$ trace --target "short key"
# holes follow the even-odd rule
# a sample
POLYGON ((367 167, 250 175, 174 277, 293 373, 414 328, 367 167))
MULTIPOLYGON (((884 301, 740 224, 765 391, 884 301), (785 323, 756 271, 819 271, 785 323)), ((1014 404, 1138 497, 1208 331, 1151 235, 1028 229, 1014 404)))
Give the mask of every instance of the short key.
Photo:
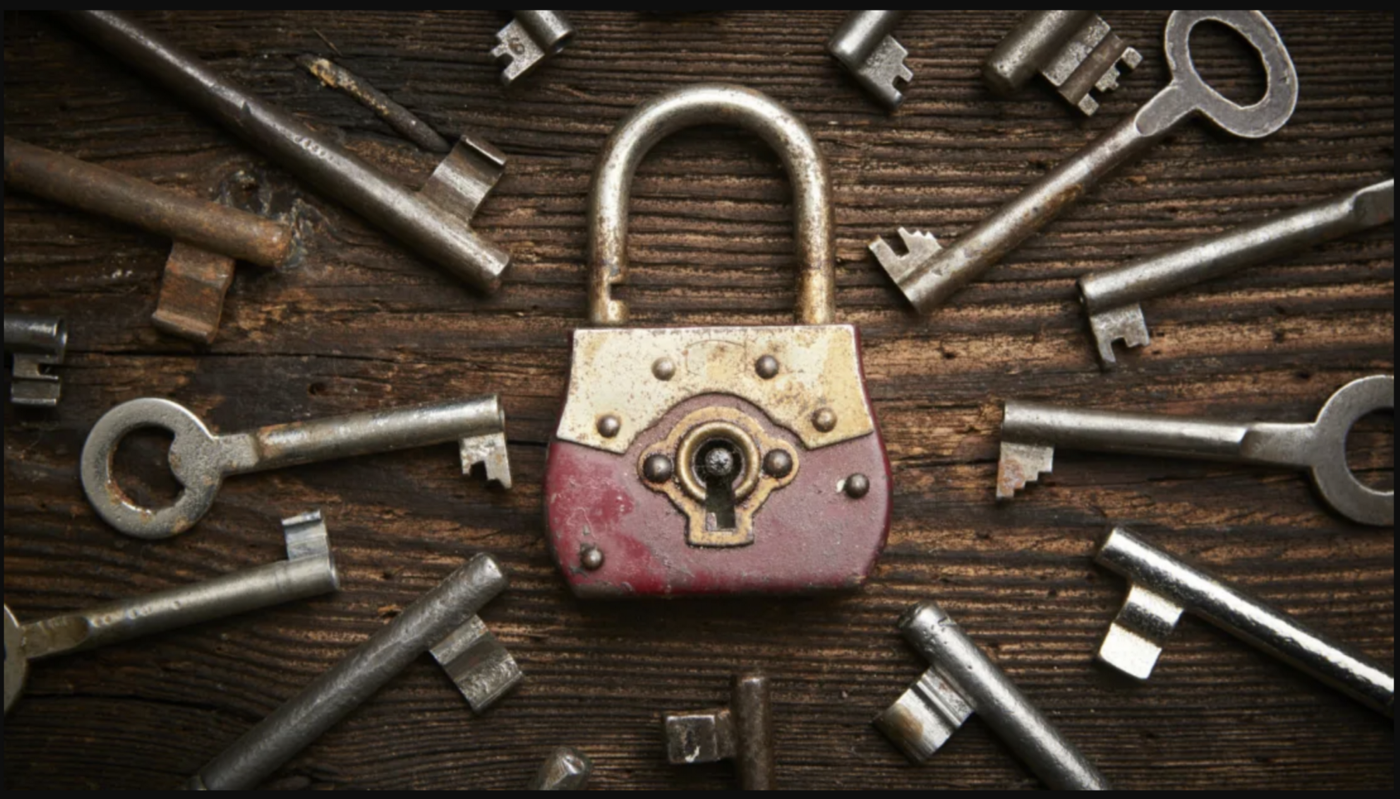
POLYGON ((1113 342, 1121 340, 1130 347, 1145 346, 1151 341, 1139 302, 1223 275, 1308 246, 1393 222, 1393 179, 1298 209, 1114 269, 1085 276, 1078 282, 1082 298, 1105 370, 1115 365, 1113 342))
POLYGON ((929 313, 1040 229, 1105 176, 1168 136, 1176 127, 1200 113, 1224 131, 1250 140, 1265 137, 1280 129, 1292 116, 1298 97, 1297 73, 1289 54, 1273 25, 1258 11, 1175 11, 1169 18, 1164 32, 1165 54, 1174 79, 1162 92, 946 249, 927 233, 899 230, 908 252, 899 256, 879 237, 869 247, 911 303, 922 313, 929 313), (1191 60, 1189 37, 1194 26, 1212 20, 1234 29, 1258 51, 1267 74, 1267 91, 1260 101, 1244 108, 1230 101, 1203 82, 1191 60))
POLYGON ((1394 409, 1394 377, 1383 375, 1359 379, 1342 387, 1329 399, 1313 423, 1241 423, 1195 418, 1076 409, 1029 402, 1007 401, 1005 409, 997 487, 997 499, 1005 499, 1052 468, 1055 447, 1064 446, 1083 450, 1226 461, 1308 470, 1319 493, 1337 512, 1357 522, 1386 527, 1394 524, 1394 491, 1376 491, 1358 480, 1347 465, 1346 436, 1354 424, 1369 413, 1394 409))
POLYGON ((81 458, 82 481, 91 505, 108 524, 128 535, 145 539, 169 538, 190 529, 210 508, 225 477, 322 461, 427 446, 459 440, 463 473, 484 462, 488 478, 509 489, 511 482, 504 430, 504 414, 494 394, 483 397, 272 426, 248 432, 215 436, 191 411, 173 402, 154 398, 137 399, 115 407, 100 419, 88 436, 81 458), (158 509, 140 507, 124 493, 113 475, 113 460, 120 442, 134 430, 160 428, 173 433, 169 457, 170 469, 184 488, 173 505, 158 509))
POLYGON ((11 393, 11 403, 26 407, 55 408, 61 396, 61 379, 44 368, 63 364, 66 355, 68 336, 66 325, 62 318, 13 314, 4 314, 4 349, 13 358, 11 393))
POLYGON ((314 512, 283 521, 288 560, 230 574, 201 582, 20 625, 7 605, 4 611, 5 670, 4 675, 6 714, 22 691, 30 661, 83 651, 336 591, 340 584, 320 512, 314 512))
POLYGON ((901 89, 913 80, 913 73, 905 62, 908 52, 892 35, 893 30, 908 12, 897 10, 858 10, 850 13, 828 42, 828 51, 852 73, 862 88, 892 111, 898 108, 905 98, 901 89))
POLYGON ((512 21, 496 34, 498 45, 490 52, 492 56, 506 63, 501 75, 501 81, 507 87, 531 72, 548 58, 562 51, 575 34, 574 28, 559 11, 516 10, 512 21))
POLYGON ((1106 790, 1112 787, 1104 776, 1078 751, 936 603, 929 601, 913 606, 897 623, 906 640, 933 665, 914 686, 873 722, 915 763, 924 764, 976 712, 1044 783, 1056 790, 1106 790))
POLYGON ((725 760, 735 760, 742 789, 759 791, 776 790, 770 682, 766 675, 758 672, 747 672, 734 676, 730 706, 706 711, 667 714, 663 723, 669 762, 678 765, 704 764, 725 760))
POLYGON ((1394 676, 1360 654, 1330 640, 1283 613, 1151 545, 1124 528, 1115 528, 1103 541, 1095 558, 1097 563, 1131 581, 1128 597, 1100 647, 1098 660, 1140 681, 1149 679, 1165 643, 1184 612, 1190 612, 1267 653, 1340 690, 1375 711, 1393 719, 1394 676))
POLYGON ((515 687, 523 679, 517 665, 476 614, 507 587, 508 580, 495 560, 481 553, 406 608, 346 657, 261 721, 192 778, 185 787, 200 790, 251 790, 380 690, 421 655, 430 651, 465 697, 474 713, 481 713, 515 687))

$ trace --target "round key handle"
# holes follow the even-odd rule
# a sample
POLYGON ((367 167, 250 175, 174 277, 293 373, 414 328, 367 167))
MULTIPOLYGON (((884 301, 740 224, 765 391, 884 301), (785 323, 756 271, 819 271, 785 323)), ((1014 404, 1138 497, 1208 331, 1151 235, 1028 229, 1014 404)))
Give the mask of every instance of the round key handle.
POLYGON ((1271 22, 1258 11, 1233 10, 1223 11, 1178 11, 1169 17, 1164 34, 1165 55, 1173 77, 1172 83, 1138 111, 1136 119, 1139 130, 1148 136, 1160 134, 1195 113, 1199 113, 1227 132, 1240 137, 1254 139, 1265 137, 1280 129, 1291 117, 1297 105, 1299 87, 1296 69, 1284 43, 1271 22), (1245 39, 1261 58, 1266 74, 1266 90, 1263 98, 1254 104, 1243 106, 1229 100, 1204 81, 1191 58, 1190 37, 1195 26, 1206 21, 1216 22, 1232 29, 1245 39))
POLYGON ((1347 442, 1351 429, 1361 419, 1372 412, 1394 410, 1394 376, 1382 375, 1359 379, 1342 387, 1324 405, 1313 427, 1314 431, 1308 453, 1301 453, 1319 493, 1338 512, 1356 521, 1377 526, 1390 526, 1394 524, 1394 491, 1377 491, 1361 482, 1350 469, 1347 459, 1347 442))
POLYGON ((84 489, 93 508, 104 521, 127 535, 148 540, 169 538, 189 530, 211 508, 223 480, 227 455, 201 420, 181 405, 164 399, 142 398, 115 407, 99 420, 87 438, 81 458, 81 475, 84 489), (116 481, 113 461, 120 444, 126 436, 140 429, 163 429, 174 435, 169 451, 169 463, 173 475, 183 487, 173 505, 156 509, 144 507, 129 497, 116 481))

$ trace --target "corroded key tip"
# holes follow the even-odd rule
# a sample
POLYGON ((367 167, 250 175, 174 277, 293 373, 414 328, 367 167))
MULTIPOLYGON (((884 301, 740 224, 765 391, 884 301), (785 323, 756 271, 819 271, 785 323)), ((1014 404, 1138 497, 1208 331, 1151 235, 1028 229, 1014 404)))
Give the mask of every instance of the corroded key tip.
POLYGON ((498 45, 490 52, 492 56, 503 63, 502 83, 507 87, 532 72, 549 57, 562 51, 574 35, 574 29, 563 15, 555 11, 521 11, 513 11, 515 16, 509 24, 496 33, 498 45))
POLYGON ((12 404, 25 407, 55 408, 61 397, 61 379, 45 367, 62 365, 66 356, 68 332, 63 318, 14 314, 5 314, 4 319, 4 350, 13 357, 11 399, 12 404))
POLYGON ((667 714, 663 722, 669 762, 679 765, 711 763, 731 759, 736 761, 742 789, 747 790, 771 790, 775 788, 772 720, 770 706, 770 688, 768 678, 760 673, 746 673, 735 676, 730 706, 706 711, 667 714))

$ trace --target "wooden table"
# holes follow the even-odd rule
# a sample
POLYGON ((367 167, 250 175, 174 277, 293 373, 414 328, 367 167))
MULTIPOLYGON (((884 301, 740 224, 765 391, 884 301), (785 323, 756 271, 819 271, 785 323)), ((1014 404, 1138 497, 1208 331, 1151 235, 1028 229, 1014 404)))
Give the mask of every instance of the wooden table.
MULTIPOLYGON (((1184 621, 1151 683, 1131 686, 1092 663, 1126 585, 1089 562, 1107 522, 1130 523, 1161 546, 1195 559, 1389 666, 1394 661, 1394 531, 1353 526, 1323 507, 1302 474, 1162 459, 1059 453, 1055 473, 1010 503, 993 502, 1001 402, 1010 397, 1244 419, 1307 420, 1343 382, 1394 369, 1393 232, 1378 229, 1147 304, 1154 345, 1127 355, 1118 373, 1100 374, 1073 286, 1077 276, 1391 175, 1394 155, 1394 16, 1352 12, 1271 12, 1299 68, 1302 102, 1289 125, 1262 143, 1231 139, 1198 122, 1110 180, 927 320, 914 315, 865 248, 905 225, 955 237, 1163 86, 1162 12, 1110 12, 1109 20, 1146 58, 1095 118, 1083 119, 1040 82, 1008 101, 984 91, 979 63, 1016 19, 1012 13, 915 13, 898 31, 916 75, 904 108, 891 118, 869 101, 823 49, 844 12, 734 12, 665 17, 616 12, 570 12, 579 34, 567 51, 507 93, 488 54, 505 14, 485 11, 404 13, 174 12, 140 16, 224 72, 326 129, 406 183, 420 185, 435 164, 348 97, 322 87, 292 61, 305 52, 336 58, 449 135, 471 128, 510 154, 509 170, 476 225, 515 256, 500 293, 481 298, 239 143, 222 129, 41 14, 5 12, 4 133, 191 192, 218 169, 248 165, 299 219, 311 252, 303 265, 277 274, 240 266, 217 343, 204 349, 158 333, 150 324, 168 241, 23 195, 5 196, 5 310, 66 315, 72 332, 61 407, 45 414, 5 408, 5 601, 27 618, 193 581, 280 558, 279 518, 324 508, 345 586, 339 595, 39 665, 4 731, 5 788, 173 787, 470 555, 485 550, 509 568, 514 585, 483 614, 520 662, 528 682, 477 720, 427 657, 280 772, 276 787, 520 788, 555 745, 575 744, 595 758, 597 788, 727 788, 736 784, 729 766, 677 768, 665 764, 660 715, 721 703, 732 671, 761 666, 775 678, 779 782, 801 788, 1001 788, 1039 785, 977 719, 924 768, 913 767, 869 724, 925 667, 893 630, 898 612, 920 597, 937 598, 1111 779, 1131 788, 1391 788, 1393 724, 1197 620, 1184 621), (653 94, 701 79, 736 81, 769 93, 809 123, 830 160, 836 204, 840 319, 861 326, 869 384, 895 472, 895 513, 888 547, 870 584, 851 596, 755 601, 584 603, 571 598, 545 549, 541 489, 545 450, 566 381, 569 331, 583 323, 586 194, 601 141, 628 110, 653 94), (142 544, 96 520, 81 492, 77 461, 88 427, 113 404, 145 395, 175 398, 225 432, 268 423, 498 391, 507 409, 516 489, 506 493, 460 477, 450 445, 232 479, 197 530, 173 541, 142 544)), ((661 143, 636 178, 629 299, 638 325, 782 323, 792 298, 789 190, 776 158, 747 133, 701 128, 661 143)), ((1198 36, 1197 61, 1208 77, 1241 98, 1263 85, 1241 46, 1224 34, 1198 36)), ((172 492, 159 436, 137 436, 121 457, 139 491, 172 492)), ((1393 485, 1393 416, 1352 436, 1358 469, 1393 485)))

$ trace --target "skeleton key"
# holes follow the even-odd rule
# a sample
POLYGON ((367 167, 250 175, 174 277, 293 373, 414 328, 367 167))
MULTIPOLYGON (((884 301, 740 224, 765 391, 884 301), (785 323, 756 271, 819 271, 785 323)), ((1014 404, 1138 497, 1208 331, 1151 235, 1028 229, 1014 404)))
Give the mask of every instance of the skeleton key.
POLYGON ((908 11, 864 10, 852 12, 834 33, 828 44, 828 51, 852 73, 863 89, 880 101, 891 111, 896 110, 905 99, 901 89, 913 80, 913 73, 905 63, 908 51, 890 34, 908 11))
POLYGON ((496 34, 497 45, 491 52, 491 56, 506 63, 501 75, 501 82, 507 87, 531 72, 545 60, 563 50, 575 33, 573 27, 563 15, 556 11, 535 11, 519 10, 514 12, 513 20, 496 34))
POLYGON ((120 532, 142 539, 166 539, 188 530, 210 509, 224 477, 317 462, 426 446, 459 440, 464 475, 479 463, 485 466, 487 478, 509 489, 511 481, 504 431, 505 416, 494 394, 483 397, 272 426, 237 434, 215 435, 189 410, 169 400, 146 398, 123 403, 102 416, 89 435, 80 460, 84 489, 97 514, 120 532), (156 510, 139 506, 122 491, 113 474, 113 460, 120 441, 135 430, 161 428, 174 434, 169 453, 171 471, 184 488, 173 505, 156 510))
POLYGON ((1120 69, 1133 70, 1142 62, 1140 53, 1125 43, 1096 12, 1089 10, 1043 10, 1028 12, 1019 24, 998 45, 984 66, 984 78, 989 87, 1001 96, 1010 96, 1022 87, 1039 71, 1065 99, 1089 117, 1097 112, 1099 104, 1090 92, 1106 93, 1117 88, 1120 69))
POLYGON ((1122 527, 1113 529, 1099 548, 1094 561, 1129 580, 1130 590, 1124 605, 1104 639, 1097 657, 1102 662, 1138 680, 1148 680, 1167 640, 1184 612, 1191 612, 1234 636, 1340 690, 1375 711, 1393 719, 1394 676, 1360 654, 1330 640, 1283 613, 1151 545, 1122 527))
POLYGON ((479 715, 524 679, 514 660, 476 614, 507 587, 508 580, 494 559, 481 553, 405 609, 350 654, 261 721, 191 778, 185 787, 198 790, 251 790, 380 690, 420 656, 430 651, 467 699, 473 712, 479 715))
POLYGON ((1250 139, 1266 137, 1281 128, 1293 114, 1298 95, 1297 74, 1289 54, 1273 25, 1258 11, 1175 11, 1169 18, 1164 32, 1165 54, 1174 79, 1162 92, 946 249, 927 233, 899 229, 907 252, 900 256, 880 237, 869 248, 906 297, 921 313, 928 313, 1023 242, 1114 169, 1143 153, 1199 113, 1230 134, 1250 139), (1267 74, 1267 91, 1259 103, 1239 107, 1203 82, 1191 60, 1189 37, 1194 26, 1206 21, 1217 21, 1237 31, 1259 53, 1267 74))
POLYGON ((770 705, 771 687, 767 676, 759 672, 747 672, 734 676, 730 706, 706 711, 668 714, 663 721, 669 762, 678 765, 704 764, 725 760, 735 760, 742 789, 759 791, 776 790, 773 738, 773 719, 770 705))
POLYGON ((5 671, 4 678, 6 714, 23 690, 29 661, 84 651, 336 591, 340 584, 320 511, 283 520, 288 560, 229 574, 206 581, 20 625, 7 605, 4 610, 5 671))
POLYGON ((916 764, 926 763, 974 713, 978 714, 1044 783, 1056 790, 1106 790, 1112 788, 1106 778, 1057 729, 939 605, 929 600, 910 608, 897 623, 906 641, 933 665, 897 702, 881 713, 873 723, 916 764))
POLYGON ((63 318, 12 314, 5 314, 4 319, 4 348, 13 358, 12 372, 11 401, 16 406, 50 408, 56 407, 61 396, 61 379, 42 367, 62 365, 66 354, 68 334, 63 318))
POLYGON ((1106 370, 1116 366, 1112 343, 1121 339, 1129 347, 1145 346, 1151 341, 1139 302, 1221 276, 1307 246, 1393 222, 1393 179, 1194 243, 1115 269, 1085 276, 1078 282, 1082 300, 1088 314, 1102 365, 1106 370))
POLYGON ((1347 463, 1346 441, 1353 424, 1371 412, 1394 409, 1394 376, 1371 376, 1346 384, 1329 399, 1313 423, 1242 423, 1159 415, 1086 410, 1015 401, 1006 402, 997 486, 997 499, 1011 499, 1016 491, 1052 469, 1055 446, 1066 446, 1084 450, 1170 457, 1183 457, 1293 468, 1308 471, 1319 493, 1337 512, 1359 523, 1386 527, 1394 524, 1393 491, 1376 491, 1355 478, 1347 463))

